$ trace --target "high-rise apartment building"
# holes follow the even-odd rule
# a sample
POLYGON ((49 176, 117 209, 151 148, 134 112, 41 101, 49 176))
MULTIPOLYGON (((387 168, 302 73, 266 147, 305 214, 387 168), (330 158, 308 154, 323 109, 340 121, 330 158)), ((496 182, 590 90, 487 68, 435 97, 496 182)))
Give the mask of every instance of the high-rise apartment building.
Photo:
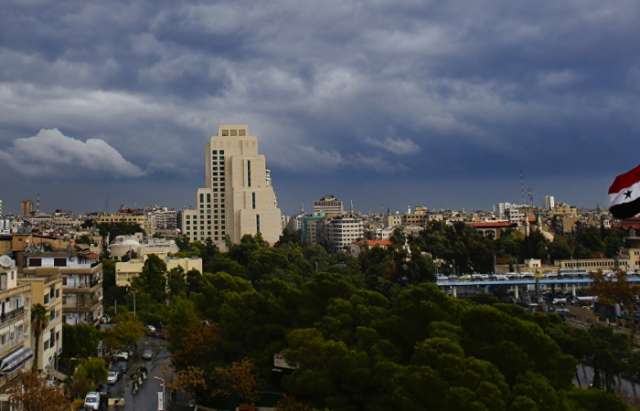
POLYGON ((341 216, 344 214, 343 202, 332 195, 327 195, 314 202, 313 207, 315 213, 323 213, 326 218, 331 218, 341 216))
POLYGON ((271 175, 266 166, 266 157, 258 153, 258 145, 257 138, 249 133, 248 125, 222 125, 206 146, 205 159, 205 187, 198 189, 196 195, 196 208, 182 210, 182 230, 191 241, 211 239, 218 247, 224 249, 226 236, 234 243, 239 242, 243 235, 260 233, 263 239, 272 245, 277 241, 282 231, 282 223, 281 214, 271 182, 271 175))
POLYGON ((554 209, 555 207, 555 200, 554 196, 548 195, 547 194, 544 198, 544 203, 545 209, 550 210, 554 209))
POLYGON ((33 212, 33 204, 32 200, 22 200, 21 203, 21 215, 24 216, 31 216, 33 212))

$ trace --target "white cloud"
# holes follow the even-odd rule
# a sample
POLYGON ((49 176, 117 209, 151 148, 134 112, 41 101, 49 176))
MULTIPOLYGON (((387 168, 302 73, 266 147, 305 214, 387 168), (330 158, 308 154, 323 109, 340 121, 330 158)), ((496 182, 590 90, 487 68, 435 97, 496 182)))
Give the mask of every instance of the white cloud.
POLYGON ((373 139, 373 138, 366 140, 371 145, 377 147, 394 154, 399 155, 407 155, 414 154, 418 153, 421 149, 419 145, 412 140, 407 138, 393 137, 387 137, 382 140, 373 139))
POLYGON ((84 175, 88 172, 115 177, 139 177, 145 174, 139 167, 125 159, 117 150, 101 139, 90 139, 83 141, 72 137, 66 136, 57 129, 41 129, 35 136, 16 139, 8 150, 0 150, 0 159, 21 174, 34 177, 84 175))

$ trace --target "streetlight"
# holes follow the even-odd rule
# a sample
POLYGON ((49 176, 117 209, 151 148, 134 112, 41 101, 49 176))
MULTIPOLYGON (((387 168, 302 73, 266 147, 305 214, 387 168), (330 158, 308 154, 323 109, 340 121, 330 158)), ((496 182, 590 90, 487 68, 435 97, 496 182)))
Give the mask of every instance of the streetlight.
POLYGON ((158 411, 164 411, 165 407, 164 408, 164 404, 166 401, 166 392, 165 381, 162 377, 154 376, 154 379, 159 380, 162 388, 162 401, 158 400, 158 411))

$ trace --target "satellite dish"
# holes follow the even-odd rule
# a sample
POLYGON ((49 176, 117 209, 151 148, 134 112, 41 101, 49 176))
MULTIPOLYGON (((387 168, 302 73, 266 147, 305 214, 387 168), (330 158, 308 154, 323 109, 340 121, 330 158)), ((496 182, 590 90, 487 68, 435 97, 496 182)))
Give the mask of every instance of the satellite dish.
POLYGON ((0 256, 0 267, 7 268, 13 268, 15 265, 13 259, 6 255, 2 255, 4 256, 0 256))

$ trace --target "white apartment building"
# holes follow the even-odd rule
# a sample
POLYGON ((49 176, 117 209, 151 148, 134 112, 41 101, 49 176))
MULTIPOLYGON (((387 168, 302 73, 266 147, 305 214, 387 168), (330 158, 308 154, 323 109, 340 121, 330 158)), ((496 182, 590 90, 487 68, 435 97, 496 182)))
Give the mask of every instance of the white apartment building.
POLYGON ((31 367, 33 352, 31 345, 30 311, 31 303, 31 286, 27 283, 19 283, 17 270, 14 260, 7 256, 0 256, 0 372, 0 407, 7 406, 8 396, 3 392, 5 387, 22 371, 27 370, 31 367))
POLYGON ((221 249, 225 249, 225 236, 237 244, 245 234, 254 235, 260 233, 263 239, 273 245, 279 238, 282 231, 282 221, 281 214, 271 182, 271 176, 266 166, 266 157, 258 153, 258 145, 257 138, 249 133, 248 125, 222 125, 206 146, 205 160, 205 187, 198 189, 196 195, 196 208, 183 210, 181 223, 184 234, 192 241, 210 239, 221 249))
POLYGON ((544 198, 544 205, 545 209, 550 210, 554 209, 555 207, 555 197, 550 195, 546 195, 544 198))
POLYGON ((327 221, 325 225, 325 233, 328 244, 333 251, 341 251, 356 241, 362 239, 364 236, 364 227, 362 219, 355 217, 346 216, 344 217, 340 217, 327 221))
POLYGON ((160 231, 175 231, 177 228, 177 210, 164 207, 162 208, 155 208, 147 211, 147 217, 149 225, 157 232, 160 231))
POLYGON ((102 292, 102 266, 97 255, 93 253, 79 253, 63 251, 41 252, 36 251, 26 254, 26 266, 23 270, 24 276, 48 276, 59 273, 62 278, 63 293, 62 298, 62 314, 64 323, 75 325, 81 323, 96 324, 103 315, 102 292))

